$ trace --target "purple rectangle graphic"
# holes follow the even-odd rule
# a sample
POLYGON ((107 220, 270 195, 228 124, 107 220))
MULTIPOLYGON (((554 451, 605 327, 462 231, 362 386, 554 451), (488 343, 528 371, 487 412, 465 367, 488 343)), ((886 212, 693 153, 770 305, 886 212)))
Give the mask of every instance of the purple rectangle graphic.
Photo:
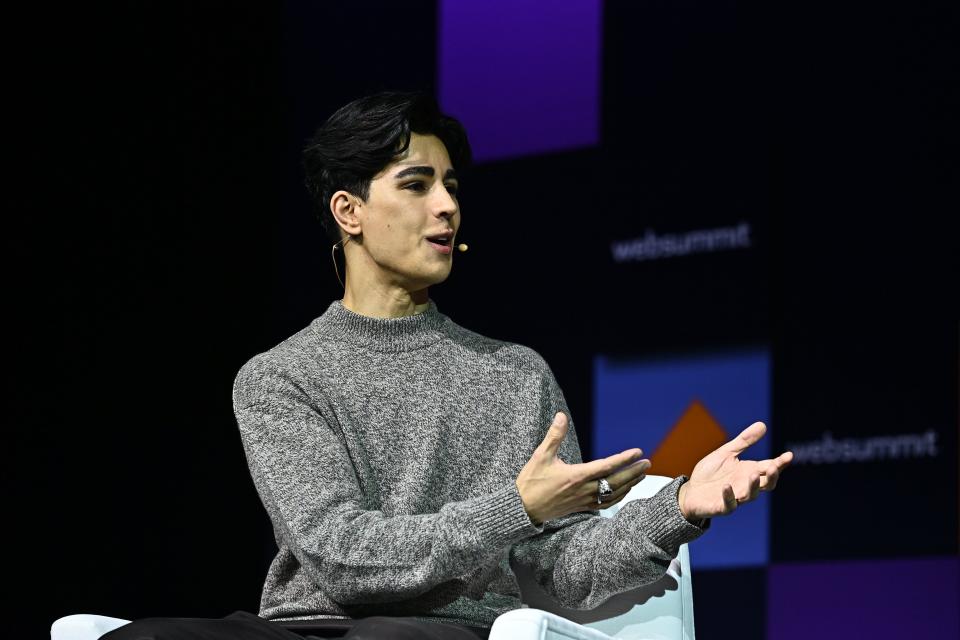
POLYGON ((809 564, 774 565, 768 571, 768 623, 767 638, 781 640, 819 640, 865 638, 872 640, 912 638, 960 638, 960 559, 955 556, 809 564))
POLYGON ((595 145, 599 142, 600 56, 603 4, 598 0, 566 0, 558 4, 534 0, 440 0, 438 22, 438 95, 443 110, 461 120, 467 129, 476 160, 488 160, 595 145))

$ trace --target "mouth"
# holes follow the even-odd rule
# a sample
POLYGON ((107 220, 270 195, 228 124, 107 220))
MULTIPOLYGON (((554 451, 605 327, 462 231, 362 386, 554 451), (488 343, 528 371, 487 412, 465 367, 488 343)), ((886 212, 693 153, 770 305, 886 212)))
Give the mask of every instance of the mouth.
POLYGON ((450 253, 453 236, 453 231, 444 232, 444 233, 426 237, 426 239, 430 244, 443 253, 450 253))

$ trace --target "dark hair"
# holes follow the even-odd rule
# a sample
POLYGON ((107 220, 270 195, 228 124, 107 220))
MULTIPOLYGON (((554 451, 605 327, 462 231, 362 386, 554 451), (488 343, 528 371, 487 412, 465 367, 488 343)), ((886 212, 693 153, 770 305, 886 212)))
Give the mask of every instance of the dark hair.
POLYGON ((412 133, 436 135, 444 144, 454 167, 459 173, 470 166, 472 156, 465 130, 458 120, 441 113, 435 100, 431 95, 418 92, 381 92, 351 102, 338 110, 320 127, 309 141, 303 152, 303 163, 306 175, 306 185, 316 205, 316 215, 332 239, 341 240, 340 229, 330 209, 330 200, 336 191, 345 190, 364 200, 368 198, 371 179, 407 150, 412 133))

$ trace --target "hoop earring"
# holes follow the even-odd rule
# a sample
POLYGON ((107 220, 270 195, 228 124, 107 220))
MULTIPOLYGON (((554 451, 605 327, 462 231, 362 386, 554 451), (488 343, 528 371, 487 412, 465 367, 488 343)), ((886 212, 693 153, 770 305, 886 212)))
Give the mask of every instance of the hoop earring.
POLYGON ((345 244, 351 240, 353 237, 348 235, 346 238, 333 244, 332 246, 331 255, 338 280, 343 288, 345 289, 345 285, 339 274, 335 253, 339 245, 345 246, 345 244))

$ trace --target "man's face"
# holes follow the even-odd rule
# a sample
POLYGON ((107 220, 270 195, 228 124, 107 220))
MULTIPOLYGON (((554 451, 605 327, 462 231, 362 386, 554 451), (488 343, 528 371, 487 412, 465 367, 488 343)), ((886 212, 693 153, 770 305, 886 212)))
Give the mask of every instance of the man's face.
POLYGON ((372 261, 377 277, 415 291, 443 281, 450 275, 455 238, 451 236, 444 245, 438 245, 427 239, 449 231, 455 235, 460 223, 460 213, 456 195, 458 184, 446 148, 437 136, 412 133, 410 143, 405 154, 387 167, 371 181, 369 197, 358 209, 362 224, 362 244, 372 261))

